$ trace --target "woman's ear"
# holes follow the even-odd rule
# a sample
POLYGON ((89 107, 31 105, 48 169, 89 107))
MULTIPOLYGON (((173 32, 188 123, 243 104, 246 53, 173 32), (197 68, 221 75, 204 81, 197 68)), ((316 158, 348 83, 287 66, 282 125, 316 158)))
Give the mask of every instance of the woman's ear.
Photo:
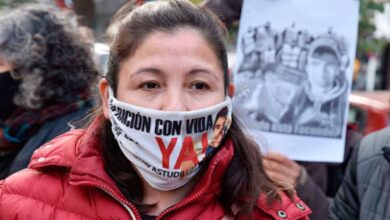
POLYGON ((99 83, 98 87, 100 96, 102 102, 102 106, 104 117, 107 119, 109 119, 109 108, 108 104, 109 92, 109 84, 106 78, 102 78, 99 82, 99 83))

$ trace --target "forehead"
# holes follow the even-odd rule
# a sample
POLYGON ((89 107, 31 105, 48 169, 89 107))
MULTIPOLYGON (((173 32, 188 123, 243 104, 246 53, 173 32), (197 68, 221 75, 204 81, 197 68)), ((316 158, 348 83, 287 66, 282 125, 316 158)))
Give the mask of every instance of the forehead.
POLYGON ((136 50, 135 53, 145 53, 149 52, 153 53, 159 49, 159 52, 165 51, 171 53, 173 53, 200 52, 204 55, 206 55, 205 52, 213 53, 215 55, 213 49, 207 39, 203 36, 201 32, 196 29, 188 27, 180 27, 175 30, 170 32, 162 31, 155 31, 148 35, 141 44, 136 50))
POLYGON ((140 77, 144 74, 136 74, 143 72, 139 70, 154 69, 155 74, 156 72, 163 73, 164 76, 170 75, 177 75, 177 73, 183 73, 182 76, 193 75, 185 73, 193 73, 193 70, 206 70, 219 79, 222 80, 224 74, 220 59, 217 54, 202 34, 196 29, 192 28, 182 27, 171 32, 161 31, 157 31, 153 32, 146 37, 135 50, 132 54, 125 58, 121 64, 119 77, 134 76, 140 77))

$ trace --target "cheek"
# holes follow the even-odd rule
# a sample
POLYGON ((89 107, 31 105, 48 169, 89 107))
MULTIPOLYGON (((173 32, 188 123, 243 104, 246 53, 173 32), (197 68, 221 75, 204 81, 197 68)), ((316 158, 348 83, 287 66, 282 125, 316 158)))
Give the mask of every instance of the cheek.
POLYGON ((218 93, 212 93, 206 94, 203 96, 195 96, 187 95, 191 97, 189 97, 187 103, 188 104, 190 109, 193 110, 200 109, 212 106, 220 103, 224 101, 225 100, 225 96, 224 92, 220 92, 218 93))
POLYGON ((160 109, 162 101, 160 100, 165 100, 163 99, 161 94, 159 95, 151 95, 145 96, 145 94, 141 94, 138 92, 130 90, 124 90, 122 91, 118 90, 117 97, 117 99, 123 102, 125 102, 129 104, 145 108, 154 109, 160 109))

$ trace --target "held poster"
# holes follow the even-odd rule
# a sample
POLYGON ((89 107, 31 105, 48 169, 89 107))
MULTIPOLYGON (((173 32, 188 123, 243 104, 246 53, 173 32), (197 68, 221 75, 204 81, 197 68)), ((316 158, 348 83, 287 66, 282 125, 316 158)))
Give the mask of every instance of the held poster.
POLYGON ((348 96, 350 92, 357 37, 357 31, 359 4, 358 0, 245 0, 243 6, 237 48, 237 60, 234 70, 234 79, 236 90, 234 101, 235 111, 238 116, 261 145, 269 150, 273 150, 283 153, 292 159, 306 161, 318 161, 341 162, 343 158, 348 109, 348 96))

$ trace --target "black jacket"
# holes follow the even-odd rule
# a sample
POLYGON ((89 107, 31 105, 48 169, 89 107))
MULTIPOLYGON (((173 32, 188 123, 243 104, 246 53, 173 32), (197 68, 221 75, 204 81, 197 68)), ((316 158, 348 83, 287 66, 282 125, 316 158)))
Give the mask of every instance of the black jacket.
POLYGON ((34 151, 45 143, 57 136, 69 130, 70 128, 69 122, 75 121, 79 120, 83 118, 90 107, 88 106, 59 117, 45 123, 38 131, 35 135, 31 137, 19 151, 10 154, 4 155, 0 155, 0 179, 3 179, 8 176, 22 169, 26 168, 34 151))
POLYGON ((388 153, 384 153, 383 148, 388 148, 390 141, 390 128, 387 128, 371 134, 363 139, 358 149, 354 153, 348 165, 346 173, 342 184, 337 193, 330 210, 330 219, 338 219, 342 220, 357 219, 366 219, 375 220, 390 219, 390 163, 386 158, 388 153))

